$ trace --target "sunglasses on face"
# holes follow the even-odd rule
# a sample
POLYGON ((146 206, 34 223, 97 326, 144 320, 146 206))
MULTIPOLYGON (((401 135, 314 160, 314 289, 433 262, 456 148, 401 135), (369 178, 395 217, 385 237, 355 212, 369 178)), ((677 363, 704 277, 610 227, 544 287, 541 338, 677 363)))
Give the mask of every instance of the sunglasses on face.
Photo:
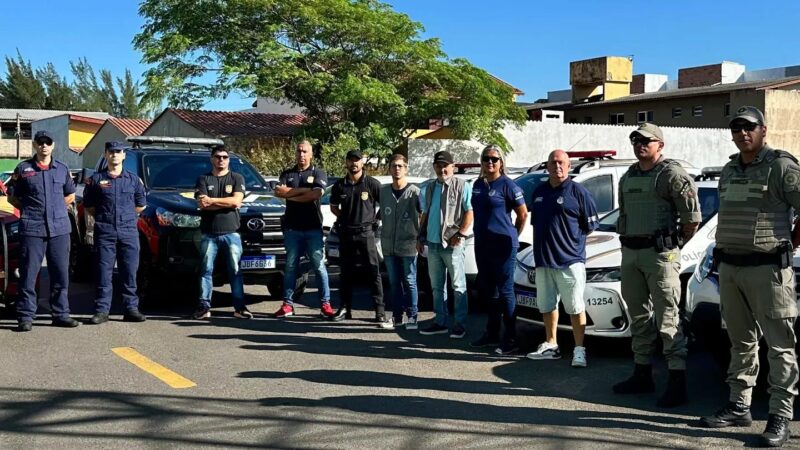
POLYGON ((50 139, 40 139, 36 141, 36 144, 39 146, 45 145, 49 146, 53 144, 53 141, 50 139))
POLYGON ((750 132, 754 131, 759 125, 757 123, 748 122, 744 123, 731 124, 730 128, 731 132, 735 133, 739 133, 743 131, 750 132))
POLYGON ((634 138, 631 138, 631 144, 635 146, 635 145, 639 144, 640 145, 645 146, 649 145, 649 143, 653 142, 657 141, 656 140, 644 137, 638 137, 634 138))
POLYGON ((226 160, 230 158, 229 157, 228 155, 213 155, 212 157, 216 159, 222 160, 226 160))
POLYGON ((495 163, 495 164, 500 161, 500 158, 499 157, 495 157, 485 156, 481 158, 481 161, 485 163, 490 162, 495 163))

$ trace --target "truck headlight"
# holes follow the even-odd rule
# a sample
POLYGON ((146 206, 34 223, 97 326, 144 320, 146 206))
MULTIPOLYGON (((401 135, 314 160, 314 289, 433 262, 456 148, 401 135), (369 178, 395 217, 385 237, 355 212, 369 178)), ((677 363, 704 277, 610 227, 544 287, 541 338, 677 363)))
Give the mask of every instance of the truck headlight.
POLYGON ((709 248, 704 254, 700 262, 696 267, 693 275, 698 282, 701 282, 707 278, 712 269, 713 263, 713 252, 709 248))
POLYGON ((586 269, 586 282, 617 282, 621 281, 620 267, 612 267, 610 268, 604 268, 586 269))
POLYGON ((170 212, 164 208, 158 207, 156 210, 156 215, 159 225, 164 226, 168 226, 182 228, 198 228, 200 225, 200 216, 170 212))

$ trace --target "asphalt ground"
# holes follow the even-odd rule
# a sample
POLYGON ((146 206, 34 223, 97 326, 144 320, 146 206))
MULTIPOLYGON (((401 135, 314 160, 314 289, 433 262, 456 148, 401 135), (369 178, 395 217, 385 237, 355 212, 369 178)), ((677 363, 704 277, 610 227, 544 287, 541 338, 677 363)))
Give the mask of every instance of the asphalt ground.
MULTIPOLYGON (((315 289, 308 290, 292 318, 280 320, 269 317, 281 304, 262 286, 245 287, 254 320, 233 319, 227 285, 216 290, 214 316, 206 321, 186 320, 194 305, 172 292, 145 309, 149 321, 139 324, 121 322, 118 315, 104 325, 63 329, 50 326, 44 297, 32 333, 16 333, 14 320, 0 320, 0 449, 59 448, 410 448, 729 448, 754 446, 766 420, 766 394, 758 392, 752 409, 756 422, 749 428, 709 430, 696 427, 697 417, 714 412, 727 401, 727 390, 721 373, 708 353, 693 351, 689 357, 690 404, 671 411, 655 408, 658 392, 663 391, 667 370, 662 359, 656 359, 657 394, 616 397, 610 387, 631 374, 632 362, 627 341, 588 338, 589 368, 570 368, 571 336, 559 335, 565 357, 556 361, 532 361, 523 357, 543 340, 543 330, 521 322, 518 327, 523 348, 519 355, 500 357, 467 345, 482 332, 486 316, 471 314, 468 338, 454 341, 445 335, 423 336, 414 331, 376 329, 366 290, 357 291, 355 320, 335 323, 320 319, 315 289), (118 355, 119 349, 131 349, 145 360, 141 367, 118 355), (177 376, 195 385, 184 388, 169 387, 177 376)), ((70 294, 74 317, 86 319, 92 314, 92 287, 74 283, 70 294)), ((332 274, 334 306, 338 305, 338 275, 332 274)), ((42 297, 48 293, 46 275, 42 284, 42 297)), ((431 312, 422 312, 421 319, 431 318, 431 312)), ((799 446, 797 437, 788 446, 799 446)))

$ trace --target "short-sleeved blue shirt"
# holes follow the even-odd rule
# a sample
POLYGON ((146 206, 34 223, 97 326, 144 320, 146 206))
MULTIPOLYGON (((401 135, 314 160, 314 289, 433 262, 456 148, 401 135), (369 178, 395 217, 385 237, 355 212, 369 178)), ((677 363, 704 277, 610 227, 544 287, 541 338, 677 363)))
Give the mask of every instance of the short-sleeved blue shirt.
POLYGON ((586 261, 586 236, 598 227, 598 218, 595 203, 590 193, 578 183, 568 179, 557 187, 552 187, 549 181, 534 189, 532 202, 531 219, 534 231, 534 257, 536 267, 563 269, 574 263, 586 261))
POLYGON ((106 170, 94 174, 86 180, 83 196, 84 206, 88 208, 95 208, 95 233, 102 235, 137 235, 137 217, 136 208, 146 206, 146 194, 144 186, 140 178, 129 170, 124 170, 118 175, 112 175, 106 170))
POLYGON ((75 192, 75 187, 67 165, 52 159, 49 166, 43 166, 38 164, 35 158, 31 158, 20 163, 16 168, 11 181, 8 186, 8 195, 18 198, 21 203, 19 233, 24 236, 51 237, 59 236, 71 233, 71 226, 64 198, 75 192))
POLYGON ((495 236, 511 237, 513 249, 518 247, 518 233, 511 220, 510 211, 517 207, 525 204, 523 191, 509 177, 502 175, 496 180, 489 182, 482 178, 477 179, 474 183, 472 189, 472 204, 474 217, 473 228, 477 245, 481 245, 481 241, 491 242, 495 236))

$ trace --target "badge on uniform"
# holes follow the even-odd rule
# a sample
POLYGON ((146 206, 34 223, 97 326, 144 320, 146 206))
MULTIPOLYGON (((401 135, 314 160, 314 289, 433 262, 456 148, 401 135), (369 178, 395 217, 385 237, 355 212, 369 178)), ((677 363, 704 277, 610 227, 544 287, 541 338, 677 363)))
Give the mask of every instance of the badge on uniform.
POLYGON ((559 196, 556 201, 557 204, 562 205, 564 203, 564 199, 563 196, 559 196))
POLYGON ((308 182, 306 183, 310 183, 309 184, 314 182, 314 176, 310 176, 312 175, 308 176, 306 181, 308 182))
POLYGON ((361 193, 361 199, 365 201, 369 198, 369 193, 365 191, 361 193))
POLYGON ((232 193, 233 189, 233 186, 231 185, 226 185, 225 188, 225 192, 228 194, 232 193))
POLYGON ((491 189, 488 194, 491 197, 496 196, 497 193, 495 189, 491 189))
POLYGON ((388 206, 384 208, 384 215, 391 215, 392 211, 391 207, 388 207, 388 206))
POLYGON ((105 179, 98 181, 98 183, 101 188, 106 188, 110 187, 110 181, 105 179))

